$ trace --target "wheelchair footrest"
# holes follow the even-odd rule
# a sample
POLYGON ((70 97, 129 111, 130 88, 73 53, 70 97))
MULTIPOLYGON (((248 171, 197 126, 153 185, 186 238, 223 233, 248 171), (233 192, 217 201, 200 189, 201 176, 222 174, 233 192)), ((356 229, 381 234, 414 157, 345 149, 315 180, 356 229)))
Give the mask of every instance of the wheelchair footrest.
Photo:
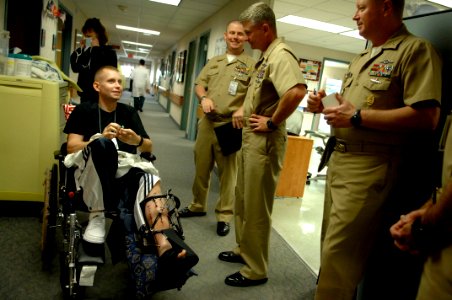
POLYGON ((80 271, 79 285, 82 286, 93 286, 94 284, 94 280, 95 274, 97 270, 97 265, 83 265, 80 271))
POLYGON ((96 265, 100 265, 105 263, 105 248, 104 244, 95 244, 84 241, 82 241, 79 245, 79 251, 78 262, 82 265, 88 265, 92 264, 96 265))

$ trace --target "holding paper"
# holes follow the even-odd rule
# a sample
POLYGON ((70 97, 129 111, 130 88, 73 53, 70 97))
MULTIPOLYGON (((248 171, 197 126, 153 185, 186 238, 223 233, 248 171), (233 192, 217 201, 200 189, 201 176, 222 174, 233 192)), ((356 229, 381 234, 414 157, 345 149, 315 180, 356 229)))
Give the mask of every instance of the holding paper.
POLYGON ((331 95, 326 96, 321 100, 324 107, 326 108, 330 107, 337 106, 339 105, 339 101, 336 98, 336 93, 329 94, 331 95))

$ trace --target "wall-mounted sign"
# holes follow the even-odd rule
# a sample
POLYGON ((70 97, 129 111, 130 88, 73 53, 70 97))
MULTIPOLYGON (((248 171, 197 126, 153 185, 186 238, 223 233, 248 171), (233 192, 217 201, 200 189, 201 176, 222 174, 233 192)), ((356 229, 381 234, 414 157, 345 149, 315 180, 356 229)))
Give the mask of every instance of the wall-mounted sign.
POLYGON ((308 80, 318 81, 319 79, 321 69, 321 65, 322 63, 320 61, 310 60, 300 58, 299 61, 299 65, 305 79, 308 80))

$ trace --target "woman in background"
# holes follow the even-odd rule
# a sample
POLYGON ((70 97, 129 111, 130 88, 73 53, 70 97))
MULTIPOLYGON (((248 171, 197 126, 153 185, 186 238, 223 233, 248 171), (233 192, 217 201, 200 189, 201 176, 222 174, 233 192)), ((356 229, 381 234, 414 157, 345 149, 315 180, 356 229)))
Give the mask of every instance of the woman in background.
POLYGON ((71 67, 74 73, 78 73, 78 85, 84 92, 77 92, 80 97, 80 103, 89 101, 98 102, 98 93, 93 89, 94 76, 96 72, 100 67, 108 65, 115 67, 117 67, 117 58, 115 50, 111 46, 107 45, 108 41, 108 38, 105 27, 103 26, 98 18, 91 18, 87 20, 82 28, 83 38, 80 42, 80 46, 71 55, 71 67))

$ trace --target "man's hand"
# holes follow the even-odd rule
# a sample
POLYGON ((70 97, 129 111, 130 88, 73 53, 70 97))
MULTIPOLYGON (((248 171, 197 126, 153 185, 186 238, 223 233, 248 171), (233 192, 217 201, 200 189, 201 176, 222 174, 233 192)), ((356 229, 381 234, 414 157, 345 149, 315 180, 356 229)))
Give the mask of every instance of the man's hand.
POLYGON ((355 106, 350 102, 346 100, 340 95, 336 93, 336 98, 340 104, 338 106, 334 106, 326 108, 324 108, 322 112, 327 123, 328 124, 335 128, 345 128, 352 127, 350 120, 354 114, 356 110, 355 106))
POLYGON ((412 225, 416 219, 421 218, 424 213, 426 209, 420 209, 410 212, 409 214, 401 216, 399 221, 393 225, 392 225, 390 229, 390 233, 394 240, 394 244, 402 251, 409 251, 410 253, 417 254, 419 249, 416 249, 415 241, 413 240, 412 231, 412 225))
POLYGON ((233 127, 238 129, 243 128, 244 124, 244 109, 242 105, 239 109, 232 114, 232 119, 233 127))
POLYGON ((117 136, 118 139, 123 142, 130 145, 136 146, 140 143, 141 139, 141 137, 135 133, 132 129, 127 129, 121 128, 117 136))
POLYGON ((121 129, 121 125, 120 125, 116 123, 112 122, 105 127, 102 133, 102 134, 105 138, 112 139, 118 137, 119 133, 121 129))
POLYGON ((321 113, 323 110, 324 108, 321 99, 327 95, 323 89, 317 92, 313 92, 309 93, 308 99, 307 101, 308 105, 307 108, 309 112, 316 113, 321 113))
POLYGON ((215 111, 215 106, 213 101, 212 100, 212 99, 206 97, 201 100, 201 105, 204 113, 207 114, 215 111))
POLYGON ((249 118, 250 127, 251 127, 254 132, 268 132, 273 131, 267 127, 267 122, 270 118, 268 117, 255 114, 252 114, 249 118))

